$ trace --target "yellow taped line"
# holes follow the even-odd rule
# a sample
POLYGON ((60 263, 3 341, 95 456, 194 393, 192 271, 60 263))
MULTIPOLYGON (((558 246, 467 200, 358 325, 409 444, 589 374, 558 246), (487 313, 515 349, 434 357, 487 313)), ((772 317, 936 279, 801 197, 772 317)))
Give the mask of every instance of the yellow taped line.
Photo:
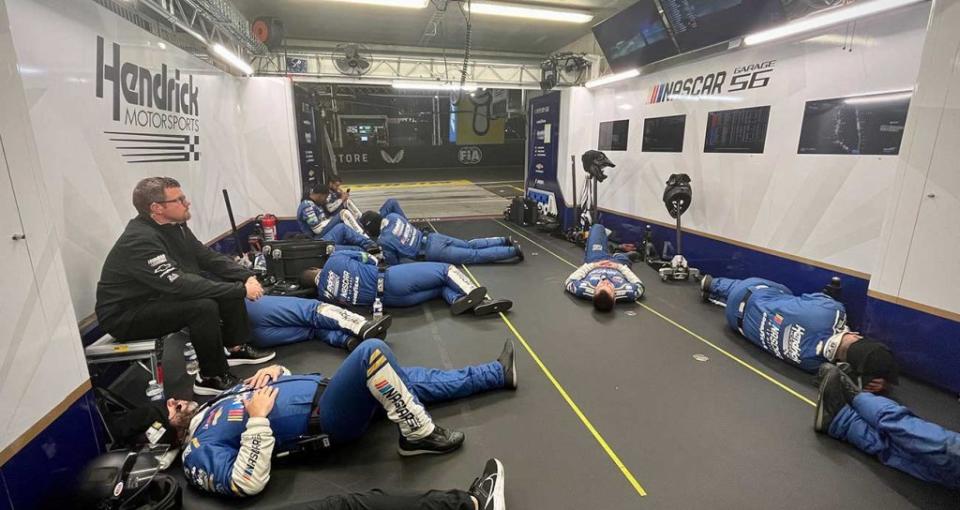
MULTIPOLYGON (((642 303, 637 303, 642 307, 657 316, 674 326, 709 346, 763 378, 804 402, 815 407, 816 403, 798 392, 735 355, 729 352, 703 337, 695 333, 664 315, 647 305, 642 303)), ((565 263, 575 268, 579 267, 570 262, 561 256, 535 241, 523 233, 512 228, 504 223, 497 220, 492 220, 500 225, 522 237, 555 257, 565 263)))
POLYGON ((475 185, 471 181, 464 179, 459 180, 437 181, 403 182, 389 183, 364 184, 349 186, 353 190, 367 190, 386 189, 409 188, 434 187, 443 186, 454 186, 475 185))
MULTIPOLYGON (((628 481, 640 496, 646 496, 647 493, 634 476, 593 425, 539 357, 514 326, 504 313, 500 312, 500 316, 510 330, 521 343, 548 379, 554 386, 584 425, 628 481)), ((479 282, 465 265, 461 266, 475 284, 481 286, 479 282)))

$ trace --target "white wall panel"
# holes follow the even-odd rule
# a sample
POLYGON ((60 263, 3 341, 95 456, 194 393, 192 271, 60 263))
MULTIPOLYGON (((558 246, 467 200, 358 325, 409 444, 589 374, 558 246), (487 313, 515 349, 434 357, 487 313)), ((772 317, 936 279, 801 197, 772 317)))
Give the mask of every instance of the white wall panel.
POLYGON ((179 179, 192 203, 191 229, 204 241, 230 229, 220 189, 228 188, 238 221, 263 211, 292 216, 299 196, 290 82, 281 78, 245 79, 233 77, 156 38, 92 2, 49 0, 7 0, 15 45, 49 202, 44 210, 47 220, 60 226, 59 242, 63 250, 71 297, 78 316, 83 317, 93 312, 95 287, 104 257, 134 212, 130 199, 134 184, 145 176, 166 175, 179 179), (190 75, 198 92, 198 116, 182 115, 198 124, 197 129, 144 128, 127 124, 126 111, 167 112, 120 102, 121 120, 114 121, 111 82, 104 81, 104 98, 97 98, 97 36, 104 37, 104 61, 111 63, 113 42, 120 45, 120 60, 159 73, 165 64, 171 76, 177 68, 184 82, 190 75), (130 164, 105 130, 199 136, 199 161, 130 164))
MULTIPOLYGON (((563 125, 569 145, 559 159, 568 165, 570 154, 596 147, 599 122, 630 119, 629 151, 605 151, 618 168, 606 171, 611 177, 600 186, 599 207, 672 223, 661 201, 664 184, 670 173, 687 172, 693 180, 694 202, 684 217, 685 226, 727 238, 867 273, 873 269, 886 205, 898 161, 897 156, 797 155, 797 150, 805 102, 885 90, 913 88, 917 75, 929 4, 858 22, 855 27, 838 27, 805 40, 738 50, 593 90, 592 101, 571 100, 570 122, 563 125), (771 105, 764 154, 709 154, 703 152, 707 113, 714 110, 771 105), (729 85, 734 67, 776 60, 768 87, 725 94, 723 100, 675 101, 647 104, 655 85, 725 70, 729 85), (641 153, 643 118, 687 114, 683 154, 641 153)), ((558 173, 566 181, 568 172, 558 173)))

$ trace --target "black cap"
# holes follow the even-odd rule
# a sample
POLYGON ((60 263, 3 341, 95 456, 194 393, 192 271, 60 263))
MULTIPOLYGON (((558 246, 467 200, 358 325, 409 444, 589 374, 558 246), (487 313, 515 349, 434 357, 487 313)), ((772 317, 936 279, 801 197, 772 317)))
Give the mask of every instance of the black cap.
POLYGON ((850 344, 846 356, 846 360, 854 371, 866 382, 875 378, 881 378, 892 384, 899 384, 898 366, 889 348, 882 343, 867 338, 863 338, 850 344))
POLYGON ((374 211, 365 211, 359 219, 359 223, 369 237, 374 240, 379 237, 381 228, 382 216, 374 211))

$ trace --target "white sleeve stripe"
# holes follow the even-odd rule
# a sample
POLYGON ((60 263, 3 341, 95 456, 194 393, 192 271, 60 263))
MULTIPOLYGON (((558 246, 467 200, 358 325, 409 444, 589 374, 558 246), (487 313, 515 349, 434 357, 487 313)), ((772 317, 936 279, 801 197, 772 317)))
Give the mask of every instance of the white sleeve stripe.
POLYGON ((247 422, 246 430, 242 433, 239 450, 231 472, 231 483, 246 495, 253 495, 262 491, 270 479, 271 458, 275 442, 268 418, 250 417, 247 422))

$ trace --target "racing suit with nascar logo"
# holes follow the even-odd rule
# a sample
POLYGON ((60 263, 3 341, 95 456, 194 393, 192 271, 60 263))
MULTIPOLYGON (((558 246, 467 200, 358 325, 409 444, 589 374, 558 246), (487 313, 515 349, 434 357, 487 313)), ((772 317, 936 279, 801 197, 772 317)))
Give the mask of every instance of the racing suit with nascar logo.
POLYGON ((437 233, 424 233, 411 224, 395 199, 388 199, 380 209, 381 221, 380 233, 378 240, 386 261, 392 265, 415 260, 421 260, 454 264, 470 264, 494 262, 518 257, 518 249, 505 237, 497 237, 474 239, 467 241, 437 233))
POLYGON ((613 286, 616 301, 638 301, 644 293, 644 287, 642 282, 630 269, 631 261, 625 253, 608 254, 607 232, 602 224, 596 224, 591 227, 586 246, 584 264, 571 274, 565 282, 565 289, 576 296, 585 299, 592 299, 597 285, 604 280, 608 280, 613 286))
POLYGON ((267 417, 249 417, 243 403, 251 394, 250 388, 239 385, 216 396, 191 419, 182 454, 182 462, 185 476, 190 483, 200 489, 225 495, 248 496, 261 492, 270 479, 271 461, 278 454, 298 451, 304 440, 326 433, 331 445, 339 445, 360 438, 379 409, 384 409, 389 420, 396 422, 404 438, 416 440, 426 437, 434 431, 434 423, 423 405, 463 397, 505 386, 504 367, 497 361, 450 370, 400 366, 390 348, 381 340, 371 339, 362 343, 345 360, 331 380, 319 375, 290 375, 289 371, 268 384, 278 389, 275 405, 267 417))
POLYGON ((336 225, 343 224, 358 234, 369 240, 357 220, 355 215, 348 210, 341 210, 335 214, 328 214, 312 200, 308 198, 301 201, 297 210, 297 222, 302 232, 317 239, 332 240, 326 237, 336 225))
POLYGON ((252 331, 253 343, 261 347, 271 347, 315 339, 337 348, 345 348, 349 339, 360 335, 361 329, 367 321, 363 316, 329 303, 323 303, 317 300, 280 296, 265 296, 256 301, 245 301, 252 331))
POLYGON ((449 264, 430 262, 419 262, 389 267, 381 271, 377 266, 376 259, 365 252, 333 252, 316 278, 318 294, 323 301, 343 305, 371 306, 378 295, 378 287, 384 305, 388 307, 404 307, 413 306, 441 296, 449 305, 477 288, 460 270, 449 264))
POLYGON ((725 305, 725 315, 729 326, 739 332, 750 341, 777 357, 811 373, 816 372, 822 363, 834 360, 843 334, 848 331, 844 305, 823 293, 805 294, 796 297, 791 290, 782 284, 759 278, 738 279, 713 278, 710 284, 710 301, 725 305))

